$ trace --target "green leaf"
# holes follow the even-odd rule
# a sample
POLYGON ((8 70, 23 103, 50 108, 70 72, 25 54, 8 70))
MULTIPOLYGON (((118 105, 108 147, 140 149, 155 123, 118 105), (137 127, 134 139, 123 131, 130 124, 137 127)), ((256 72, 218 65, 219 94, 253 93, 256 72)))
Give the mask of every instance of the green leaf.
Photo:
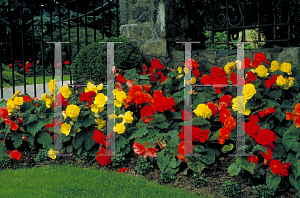
POLYGON ((299 192, 300 192, 300 178, 297 179, 297 180, 294 178, 292 174, 290 174, 289 177, 290 184, 299 192))
POLYGON ((127 139, 121 135, 119 134, 118 133, 118 137, 115 142, 116 144, 116 148, 115 150, 118 154, 120 151, 120 150, 124 148, 128 143, 127 139))
POLYGON ((82 133, 80 133, 73 139, 73 143, 72 143, 75 149, 79 149, 79 147, 81 147, 83 143, 84 139, 84 137, 82 133))
POLYGON ((252 150, 252 152, 257 151, 261 151, 267 154, 268 152, 267 153, 267 148, 260 145, 256 145, 252 150))
POLYGON ((6 145, 4 142, 0 141, 0 154, 7 154, 7 150, 6 145))
POLYGON ((231 164, 228 168, 228 172, 230 176, 234 176, 238 175, 241 169, 242 168, 238 165, 240 164, 235 163, 231 164))
POLYGON ((140 138, 148 133, 148 131, 147 127, 142 127, 140 128, 133 133, 128 139, 129 140, 133 139, 137 137, 140 138))
POLYGON ((193 125, 198 125, 202 126, 209 125, 210 127, 210 122, 205 119, 204 117, 200 116, 201 117, 197 117, 192 120, 193 125))
POLYGON ((221 136, 219 136, 220 130, 217 131, 212 135, 208 141, 212 141, 219 140, 217 139, 221 136))
POLYGON ((241 157, 237 157, 236 162, 238 164, 244 169, 251 173, 252 174, 254 174, 254 171, 255 163, 252 161, 248 163, 248 160, 245 158, 241 157))
POLYGON ((201 161, 201 156, 185 156, 185 160, 188 166, 188 168, 198 173, 201 173, 204 168, 206 168, 206 165, 202 162, 201 161))
POLYGON ((170 168, 176 168, 177 166, 176 159, 175 158, 171 158, 169 165, 170 168))
POLYGON ((170 118, 173 119, 182 119, 182 115, 181 112, 170 112, 170 118))
POLYGON ((286 151, 288 152, 291 148, 293 144, 299 140, 299 129, 294 125, 293 125, 284 133, 282 142, 285 147, 286 151))
POLYGON ((149 80, 149 76, 145 75, 141 75, 140 74, 139 79, 148 80, 149 80))
POLYGON ((45 125, 46 124, 42 121, 38 121, 27 125, 26 126, 27 129, 25 130, 31 133, 33 137, 35 137, 36 133, 42 129, 45 125))
POLYGON ((231 145, 224 145, 222 149, 222 152, 225 153, 226 153, 232 150, 234 146, 232 145, 234 144, 229 144, 231 145))
POLYGON ((283 145, 281 144, 275 144, 275 147, 272 151, 272 155, 273 159, 281 159, 279 158, 284 159, 286 156, 286 152, 283 145))
POLYGON ((162 129, 168 128, 168 127, 170 124, 170 122, 164 121, 162 122, 157 126, 162 129))
POLYGON ((274 98, 280 98, 282 94, 282 93, 281 89, 277 89, 277 90, 270 91, 269 94, 270 98, 276 99, 274 98))
POLYGON ((78 129, 79 128, 81 127, 82 123, 83 122, 80 122, 76 121, 74 127, 74 129, 75 133, 78 129))
POLYGON ((160 130, 156 128, 152 128, 154 129, 148 129, 148 138, 154 137, 156 135, 160 132, 160 130))
POLYGON ((66 147, 67 154, 68 153, 72 153, 73 151, 73 145, 71 143, 70 145, 66 147))
POLYGON ((23 118, 23 124, 26 125, 30 124, 38 120, 37 114, 29 114, 29 115, 28 119, 26 114, 23 118))
POLYGON ((23 134, 14 134, 11 139, 13 140, 13 144, 15 149, 17 149, 22 145, 23 141, 22 137, 23 135, 23 134))
POLYGON ((71 139, 70 135, 66 136, 65 134, 62 134, 62 141, 63 143, 69 141, 71 139))
POLYGON ((53 144, 53 140, 50 135, 50 134, 46 132, 42 132, 40 133, 39 134, 37 140, 40 144, 42 144, 45 149, 48 145, 49 145, 53 144))
POLYGON ((164 170, 167 166, 169 164, 170 160, 171 157, 169 155, 165 156, 164 154, 164 150, 158 153, 157 154, 157 164, 160 170, 163 171, 164 171, 164 170))
POLYGON ((277 108, 275 114, 275 116, 281 123, 283 119, 284 120, 286 116, 285 115, 281 110, 277 108))
MULTIPOLYGON (((46 118, 47 117, 45 113, 43 112, 41 112, 36 115, 40 118, 46 118)), ((35 115, 35 114, 34 113, 34 115, 35 115)))
POLYGON ((84 142, 84 147, 87 151, 91 149, 95 144, 95 140, 93 139, 94 133, 94 132, 90 130, 91 131, 84 132, 83 136, 84 142))
POLYGON ((86 119, 81 122, 82 123, 81 126, 87 128, 96 122, 94 121, 96 120, 89 118, 86 119))
POLYGON ((189 168, 186 168, 182 173, 183 175, 187 175, 189 168))
POLYGON ((9 125, 5 125, 5 130, 4 131, 6 135, 10 132, 10 123, 9 125))
POLYGON ((166 118, 163 114, 155 114, 155 118, 152 120, 148 122, 152 124, 158 122, 159 122, 159 123, 167 119, 166 118))
POLYGON ((170 142, 168 143, 170 147, 172 147, 173 148, 178 146, 179 144, 179 136, 174 136, 176 137, 171 138, 170 142))
POLYGON ((279 185, 281 181, 281 177, 280 175, 276 175, 276 176, 271 175, 266 179, 266 183, 268 186, 273 188, 274 192, 277 190, 278 186, 279 185))

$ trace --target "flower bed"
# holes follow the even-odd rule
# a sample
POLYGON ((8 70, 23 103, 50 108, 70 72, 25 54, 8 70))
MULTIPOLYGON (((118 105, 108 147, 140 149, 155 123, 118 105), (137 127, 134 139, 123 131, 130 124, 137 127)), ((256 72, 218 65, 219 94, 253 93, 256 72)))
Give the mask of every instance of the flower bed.
MULTIPOLYGON (((161 180, 167 183, 176 178, 176 174, 180 171, 187 175, 189 170, 200 173, 212 166, 220 156, 224 156, 235 153, 237 137, 237 125, 236 121, 237 113, 244 113, 245 119, 242 129, 246 132, 245 139, 245 153, 253 156, 235 156, 235 162, 229 166, 228 173, 232 176, 247 174, 253 179, 260 178, 271 188, 273 193, 293 187, 300 193, 300 143, 299 139, 300 115, 300 102, 299 85, 297 81, 300 77, 300 71, 298 67, 291 68, 291 64, 287 63, 280 64, 276 61, 268 62, 264 54, 257 53, 252 62, 248 58, 228 64, 222 69, 215 67, 211 70, 211 75, 205 75, 201 77, 198 68, 198 63, 191 59, 185 62, 184 73, 192 72, 192 79, 184 81, 181 67, 176 71, 166 68, 157 59, 153 59, 150 67, 142 66, 143 73, 138 75, 134 69, 126 71, 124 76, 118 75, 114 95, 115 115, 109 115, 110 119, 115 119, 116 124, 114 128, 116 154, 128 155, 132 147, 137 155, 147 158, 151 164, 156 164, 161 172, 161 180), (184 112, 184 85, 198 82, 209 87, 194 87, 191 94, 193 112, 184 112), (245 85, 243 89, 244 98, 237 96, 235 87, 224 87, 216 84, 236 85, 240 80, 245 81, 245 85), (192 121, 193 133, 184 131, 184 120, 192 121), (245 71, 245 79, 235 73, 243 67, 245 71), (191 136, 191 141, 183 140, 187 134, 191 136), (184 150, 187 154, 191 153, 200 155, 184 156, 184 150)), ((105 105, 109 99, 101 92, 103 84, 96 86, 89 82, 83 93, 74 93, 67 87, 62 87, 58 95, 53 97, 43 94, 41 100, 32 99, 25 95, 19 98, 19 91, 3 107, 0 111, 1 119, 0 137, 4 143, 7 138, 12 142, 11 147, 16 150, 21 146, 22 141, 28 141, 30 149, 37 142, 44 148, 49 148, 49 155, 54 159, 57 151, 53 151, 53 140, 56 136, 53 131, 62 131, 63 151, 67 153, 76 153, 81 157, 85 155, 94 156, 102 167, 113 162, 112 157, 102 154, 112 154, 110 147, 111 138, 113 133, 103 134, 106 129, 106 119, 105 105), (57 119, 53 119, 53 109, 59 105, 63 110, 63 121, 59 124, 57 119), (62 104, 55 104, 55 97, 61 97, 62 104)), ((1 142, 0 151, 3 155, 7 154, 7 145, 1 142)), ((10 153, 11 158, 20 159, 21 155, 15 150, 10 153)), ((49 87, 52 95, 54 95, 54 81, 50 80, 49 87)))

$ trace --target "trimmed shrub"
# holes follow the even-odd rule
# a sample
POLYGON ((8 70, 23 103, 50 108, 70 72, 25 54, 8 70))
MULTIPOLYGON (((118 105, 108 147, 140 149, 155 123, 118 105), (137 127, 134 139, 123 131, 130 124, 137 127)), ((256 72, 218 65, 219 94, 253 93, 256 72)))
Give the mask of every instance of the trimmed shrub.
MULTIPOLYGON (((72 79, 74 83, 79 85, 86 84, 90 81, 96 84, 101 84, 99 83, 107 84, 107 44, 94 42, 82 48, 77 55, 71 65, 71 71, 72 79)), ((141 67, 145 59, 142 56, 137 47, 135 47, 125 39, 113 37, 104 40, 101 42, 124 42, 121 44, 114 44, 114 61, 116 69, 116 73, 123 75, 123 70, 129 70, 135 67, 140 73, 142 69, 141 67)))
MULTIPOLYGON (((8 84, 8 85, 12 85, 13 79, 12 80, 12 75, 11 68, 9 68, 9 66, 2 64, 2 68, 3 84, 4 86, 8 84)), ((19 86, 24 85, 24 79, 23 75, 19 74, 18 72, 14 71, 14 76, 15 86, 19 86)), ((28 80, 26 79, 27 84, 28 84, 28 80)))

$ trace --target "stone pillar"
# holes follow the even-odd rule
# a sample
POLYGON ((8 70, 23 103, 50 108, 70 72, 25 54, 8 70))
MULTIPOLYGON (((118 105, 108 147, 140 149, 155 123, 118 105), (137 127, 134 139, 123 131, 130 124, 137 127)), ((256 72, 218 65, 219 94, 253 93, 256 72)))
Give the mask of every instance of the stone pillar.
POLYGON ((141 50, 144 54, 149 62, 154 58, 158 58, 166 67, 170 61, 169 54, 167 50, 166 29, 166 24, 165 5, 164 0, 120 0, 120 27, 121 37, 129 40, 141 50))

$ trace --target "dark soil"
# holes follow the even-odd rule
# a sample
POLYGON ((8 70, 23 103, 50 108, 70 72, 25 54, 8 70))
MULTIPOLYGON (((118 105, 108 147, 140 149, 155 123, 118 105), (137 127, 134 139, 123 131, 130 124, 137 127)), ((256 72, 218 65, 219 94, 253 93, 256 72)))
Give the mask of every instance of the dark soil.
MULTIPOLYGON (((49 166, 57 164, 61 165, 65 164, 71 164, 75 166, 88 168, 101 169, 113 172, 117 172, 122 168, 126 168, 130 170, 128 172, 124 171, 123 174, 127 174, 137 176, 162 185, 172 186, 189 192, 199 196, 205 193, 213 197, 218 198, 223 197, 220 192, 222 186, 225 181, 230 180, 238 184, 241 192, 237 197, 246 197, 255 198, 254 193, 251 187, 263 182, 261 181, 254 181, 250 179, 250 177, 240 175, 232 177, 227 173, 227 169, 234 161, 235 163, 234 157, 229 156, 227 157, 222 157, 213 164, 209 169, 205 169, 202 171, 203 175, 207 180, 205 186, 195 187, 193 185, 192 172, 188 172, 188 175, 183 175, 182 172, 179 172, 176 179, 167 184, 162 184, 160 181, 160 174, 161 172, 155 164, 151 172, 141 175, 136 173, 135 167, 138 163, 139 157, 132 150, 130 153, 127 162, 123 166, 117 167, 112 167, 112 165, 101 166, 97 160, 93 157, 88 156, 86 160, 78 161, 79 157, 77 155, 63 156, 59 156, 54 160, 48 157, 48 160, 37 165, 34 159, 38 154, 38 149, 34 148, 31 151, 27 149, 19 149, 23 157, 19 161, 15 159, 6 167, 1 170, 14 169, 12 170, 18 169, 45 166, 49 166)), ((296 198, 297 191, 292 187, 284 192, 278 193, 273 197, 277 198, 296 198)))

